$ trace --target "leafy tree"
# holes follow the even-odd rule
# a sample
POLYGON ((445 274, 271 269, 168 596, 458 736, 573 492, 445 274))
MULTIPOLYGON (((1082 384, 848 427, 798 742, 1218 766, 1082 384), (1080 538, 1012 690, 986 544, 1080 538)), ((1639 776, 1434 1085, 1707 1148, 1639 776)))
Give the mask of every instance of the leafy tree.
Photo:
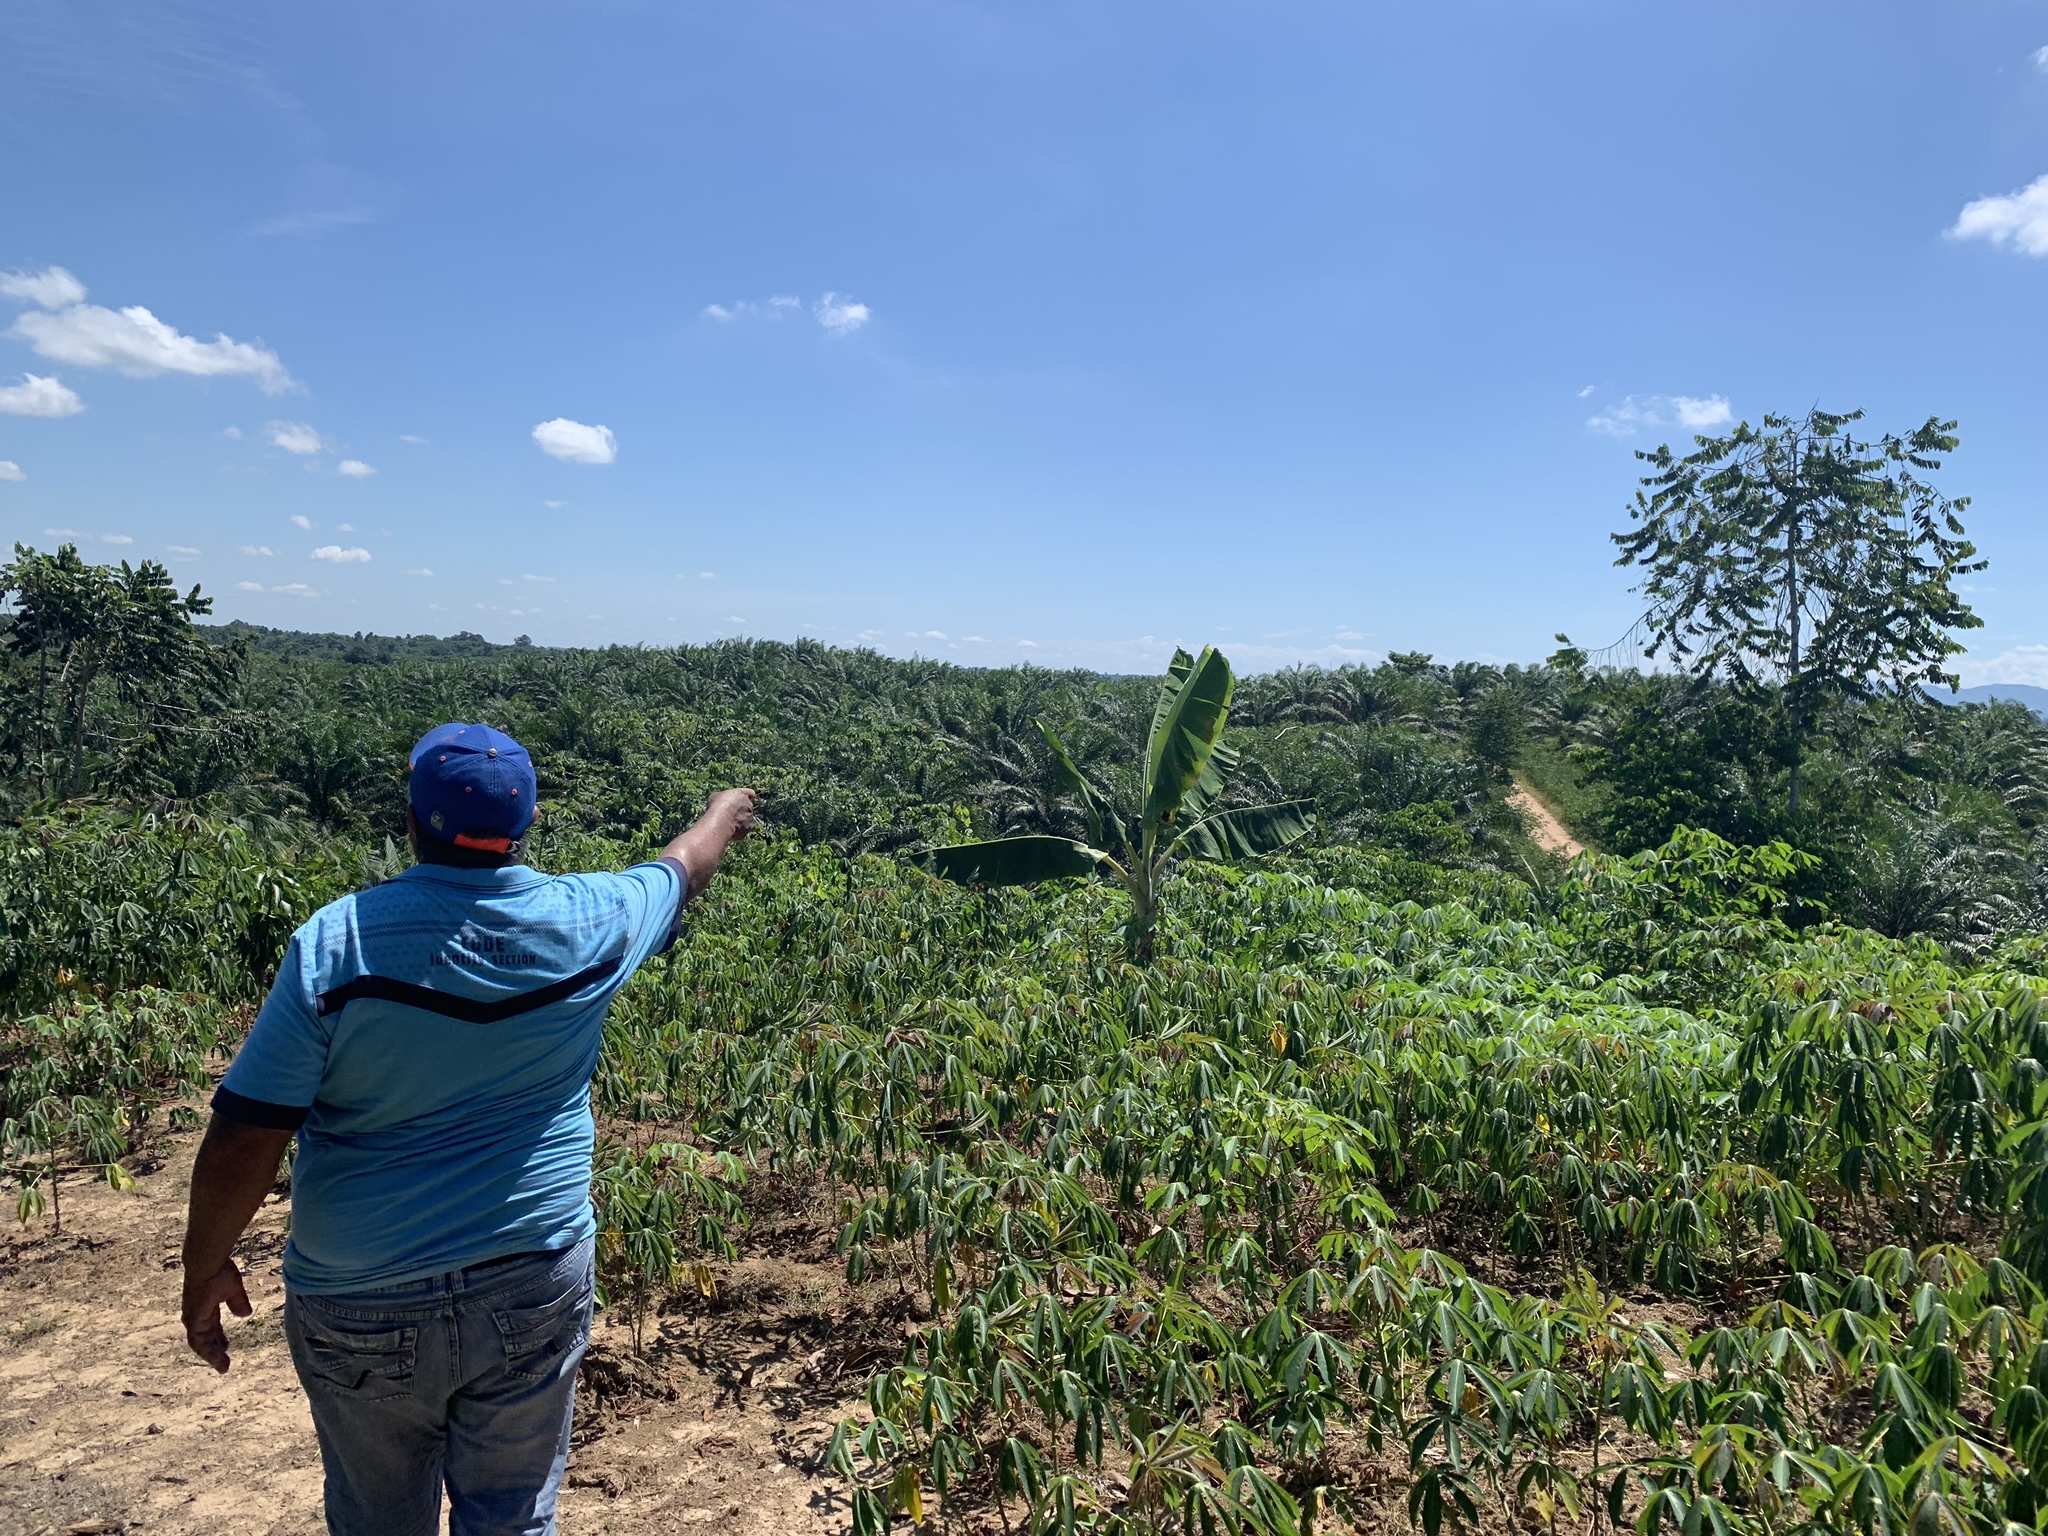
POLYGON ((940 876, 963 884, 1026 885, 1066 877, 1110 874, 1129 894, 1133 907, 1126 929, 1128 951, 1139 964, 1151 959, 1162 879, 1176 857, 1191 856, 1220 860, 1274 852, 1307 833, 1309 801, 1222 808, 1221 801, 1239 765, 1239 753, 1220 742, 1236 682, 1226 658, 1209 646, 1197 658, 1177 650, 1158 696, 1143 759, 1143 803, 1120 814, 1082 772, 1052 729, 1039 720, 1060 783, 1080 803, 1090 842, 1048 835, 1029 835, 932 849, 924 865, 940 876))
POLYGON ((162 735, 188 728, 197 717, 194 692, 232 667, 236 652, 210 644, 191 623, 212 608, 196 587, 181 597, 163 566, 151 560, 116 568, 88 565, 68 543, 51 555, 17 544, 14 563, 0 568, 0 599, 13 607, 0 638, 14 663, 15 685, 30 708, 14 728, 27 737, 16 749, 32 759, 39 794, 51 793, 51 746, 58 748, 68 795, 85 792, 87 748, 95 744, 125 754, 148 748, 162 735), (96 700, 113 704, 113 710, 95 711, 96 700))
POLYGON ((1467 730, 1468 747, 1473 757, 1501 774, 1520 762, 1527 745, 1526 710, 1523 701, 1514 688, 1503 684, 1494 686, 1480 695, 1469 712, 1467 730))
POLYGON ((1631 509, 1636 528, 1612 536, 1622 552, 1617 564, 1644 566, 1652 656, 1662 651, 1701 675, 1719 675, 1741 685, 1776 681, 1785 689, 1791 742, 1790 806, 1798 814, 1803 736, 1817 704, 1830 695, 1866 693, 1876 675, 1901 691, 1925 683, 1956 683, 1942 665, 1963 648, 1949 632, 1982 624, 1950 585, 1955 576, 1984 568, 1958 519, 1968 499, 1945 497, 1916 472, 1932 472, 1957 444, 1953 423, 1930 419, 1911 434, 1864 442, 1847 430, 1863 413, 1833 414, 1814 409, 1802 418, 1766 415, 1759 430, 1745 422, 1725 437, 1696 437, 1697 451, 1679 458, 1667 444, 1638 455, 1652 466, 1631 509))

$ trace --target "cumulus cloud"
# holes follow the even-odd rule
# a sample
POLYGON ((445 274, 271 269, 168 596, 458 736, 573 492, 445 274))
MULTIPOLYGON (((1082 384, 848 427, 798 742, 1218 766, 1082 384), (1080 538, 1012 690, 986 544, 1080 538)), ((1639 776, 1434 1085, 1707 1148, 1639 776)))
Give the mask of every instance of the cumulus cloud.
POLYGON ((813 312, 817 321, 827 332, 837 336, 851 335, 865 325, 871 318, 872 312, 866 304, 851 301, 834 292, 828 292, 818 301, 813 312))
POLYGON ((166 546, 168 554, 181 558, 198 558, 202 551, 192 547, 176 545, 166 546))
POLYGON ((431 577, 435 574, 431 568, 420 567, 407 569, 404 574, 415 577, 431 577))
POLYGON ((2048 174, 2044 174, 2022 189, 2006 195, 1978 198, 1966 204, 1946 236, 1955 240, 1981 239, 2000 247, 2010 241, 2020 252, 2032 256, 2048 256, 2048 174))
POLYGON ((718 578, 715 572, 709 571, 701 571, 697 574, 698 580, 717 580, 718 578))
POLYGON ((261 592, 265 590, 262 584, 250 581, 241 581, 236 584, 236 590, 246 592, 261 592))
POLYGON ((1590 384, 1577 391, 1578 398, 1586 398, 1595 393, 1597 386, 1590 384))
POLYGON ((312 551, 312 558, 335 564, 368 563, 372 558, 370 551, 361 547, 343 547, 339 545, 320 546, 312 551))
POLYGON ((273 593, 293 595, 311 598, 319 596, 316 590, 303 583, 289 583, 270 588, 273 593))
POLYGON ((25 373, 20 384, 0 387, 0 413, 29 417, 60 418, 77 414, 85 408, 80 397, 56 378, 25 373))
POLYGON ((734 615, 728 615, 726 622, 734 624, 743 624, 746 622, 742 617, 734 615))
POLYGON ((209 342, 182 333, 140 305, 115 310, 82 302, 86 290, 69 273, 55 267, 38 274, 10 274, 0 281, 0 291, 40 306, 19 316, 8 334, 27 342, 41 357, 77 366, 113 369, 135 378, 171 372, 206 377, 237 376, 252 378, 265 393, 278 394, 297 387, 275 352, 259 343, 239 342, 220 332, 209 342))
POLYGON ((414 434, 405 433, 399 435, 399 441, 413 445, 426 445, 429 441, 426 437, 414 434))
POLYGON ((53 266, 36 273, 13 272, 0 274, 0 295, 29 303, 46 310, 60 309, 81 303, 87 294, 86 287, 65 268, 53 266))
POLYGON ((286 421, 272 421, 266 424, 265 431, 270 444, 284 451, 299 456, 313 456, 322 452, 326 445, 319 432, 309 424, 286 421))
POLYGON ((1630 437, 1643 430, 1653 430, 1676 426, 1695 432, 1727 424, 1733 420, 1730 404, 1725 396, 1716 394, 1705 397, 1651 395, 1645 396, 1630 395, 1620 402, 1585 421, 1589 429, 1619 438, 1630 437))
POLYGON ((2028 56, 2036 69, 2044 73, 2048 73, 2048 45, 2044 45, 2028 56))
POLYGON ((223 429, 221 436, 227 439, 237 441, 241 440, 244 432, 237 426, 231 425, 223 429))
POLYGON ((303 531, 310 531, 318 526, 311 519, 302 514, 295 514, 291 516, 290 521, 294 526, 303 531))
POLYGON ((556 418, 536 425, 532 430, 532 438, 541 449, 551 456, 566 462, 601 465, 614 462, 617 452, 615 436, 607 426, 588 425, 565 418, 556 418))
POLYGON ((134 541, 133 537, 124 534, 106 533, 100 536, 102 542, 110 545, 123 546, 132 545, 134 541))
POLYGON ((27 477, 19 464, 11 460, 0 460, 0 482, 11 482, 18 483, 24 481, 27 477))
POLYGON ((344 459, 337 464, 336 469, 340 475, 352 478, 367 478, 376 474, 374 467, 359 459, 344 459))
POLYGON ((240 546, 239 552, 246 556, 269 557, 274 556, 275 551, 268 546, 260 545, 247 544, 240 546))

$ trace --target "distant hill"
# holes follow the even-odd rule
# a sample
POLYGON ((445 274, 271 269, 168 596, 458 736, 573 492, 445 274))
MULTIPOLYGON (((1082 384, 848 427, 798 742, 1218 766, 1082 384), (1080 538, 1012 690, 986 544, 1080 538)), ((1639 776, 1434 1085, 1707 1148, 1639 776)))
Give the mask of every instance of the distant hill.
POLYGON ((1960 689, 1952 695, 1937 692, 1929 695, 1944 703, 1982 703, 2000 700, 2022 703, 2038 714, 2048 719, 2048 688, 2027 684, 1993 683, 1960 689))

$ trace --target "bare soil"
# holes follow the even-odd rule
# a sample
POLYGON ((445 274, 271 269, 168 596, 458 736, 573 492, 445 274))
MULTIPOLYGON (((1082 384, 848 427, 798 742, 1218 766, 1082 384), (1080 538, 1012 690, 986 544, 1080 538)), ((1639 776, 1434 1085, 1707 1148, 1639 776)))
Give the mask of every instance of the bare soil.
POLYGON ((1549 807, 1524 783, 1518 778, 1506 797, 1508 804, 1523 817, 1533 839, 1540 847, 1564 859, 1572 859, 1584 851, 1584 845, 1572 836, 1549 807))
MULTIPOLYGON (((187 1352, 178 1318, 180 1239, 196 1133, 167 1138, 133 1194, 75 1181, 64 1190, 61 1234, 48 1216, 0 1235, 0 1536, 131 1531, 178 1536, 311 1536, 323 1530, 320 1463, 307 1408, 282 1337, 280 1259, 288 1200, 267 1200, 239 1250, 255 1315, 228 1323, 233 1369, 222 1378, 187 1352)), ((690 1297, 646 1322, 644 1356, 633 1356, 630 1328, 618 1311, 601 1312, 579 1394, 575 1443, 561 1504, 560 1528, 571 1536, 716 1531, 721 1535, 839 1533, 850 1527, 843 1487, 817 1466, 836 1419, 853 1412, 868 1369, 900 1348, 904 1326, 893 1297, 854 1297, 830 1251, 831 1232, 800 1191, 757 1220, 739 1263, 716 1266, 713 1298, 690 1297)))

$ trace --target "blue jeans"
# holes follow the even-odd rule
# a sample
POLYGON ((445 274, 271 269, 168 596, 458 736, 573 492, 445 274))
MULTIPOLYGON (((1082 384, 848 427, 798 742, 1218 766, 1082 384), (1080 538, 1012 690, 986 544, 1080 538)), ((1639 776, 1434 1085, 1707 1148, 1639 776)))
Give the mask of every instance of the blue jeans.
POLYGON ((343 1295, 287 1293, 285 1327, 294 1363, 309 1400, 324 1464, 326 1521, 333 1536, 435 1536, 443 1488, 449 1496, 449 1536, 553 1536, 558 1491, 568 1454, 577 1368, 588 1344, 592 1319, 594 1244, 587 1239, 575 1247, 496 1260, 444 1275, 343 1295))

